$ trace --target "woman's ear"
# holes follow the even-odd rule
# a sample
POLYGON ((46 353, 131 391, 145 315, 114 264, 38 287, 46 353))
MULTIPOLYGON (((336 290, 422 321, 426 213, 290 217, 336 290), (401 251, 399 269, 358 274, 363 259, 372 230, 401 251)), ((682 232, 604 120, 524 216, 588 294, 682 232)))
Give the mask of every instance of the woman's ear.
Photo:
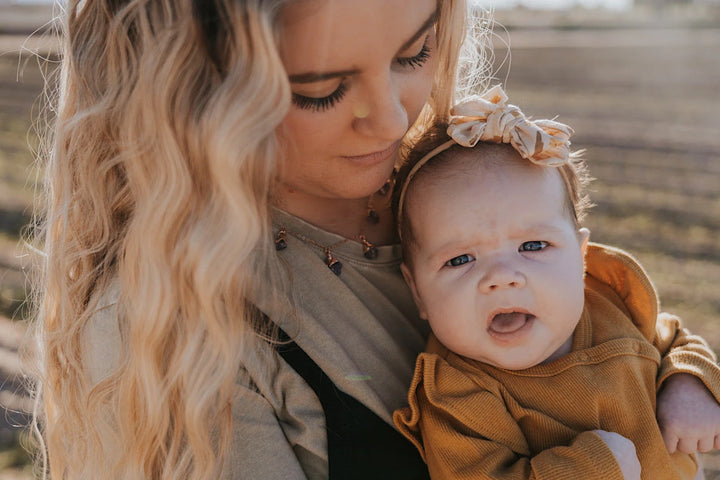
POLYGON ((590 235, 590 230, 584 227, 579 229, 577 233, 578 235, 578 241, 580 242, 583 258, 587 251, 587 246, 589 241, 590 235))
POLYGON ((411 290, 413 298, 417 307, 421 318, 427 321, 427 313, 421 298, 417 290, 412 273, 409 267, 403 262, 401 265, 401 270, 404 278, 406 282, 409 286, 411 290))

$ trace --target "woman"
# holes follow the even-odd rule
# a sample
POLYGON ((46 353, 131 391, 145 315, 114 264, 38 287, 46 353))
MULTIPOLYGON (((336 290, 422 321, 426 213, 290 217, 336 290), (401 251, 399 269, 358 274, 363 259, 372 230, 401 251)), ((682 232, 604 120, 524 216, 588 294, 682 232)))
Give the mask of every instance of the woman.
POLYGON ((53 156, 48 167, 49 188, 45 248, 47 256, 39 315, 43 354, 44 435, 52 478, 218 478, 323 478, 329 475, 323 407, 303 379, 256 331, 268 328, 267 318, 294 336, 337 385, 389 424, 391 411, 403 403, 415 356, 423 347, 425 328, 418 323, 410 296, 397 269, 399 261, 386 196, 374 195, 391 175, 401 140, 428 102, 423 118, 446 114, 452 99, 454 73, 467 15, 464 1, 405 0, 200 1, 190 2, 68 2, 61 90, 53 156), (339 277, 324 265, 325 250, 312 242, 332 247, 332 255, 349 254, 339 277), (276 252, 275 236, 281 226, 288 232, 287 249, 276 252), (363 257, 360 234, 378 253, 374 260, 363 257), (368 203, 377 214, 368 219, 368 203), (333 313, 331 326, 322 324, 333 313))
POLYGON ((47 256, 41 285, 38 323, 42 354, 42 428, 51 478, 258 478, 351 478, 356 467, 416 469, 418 459, 393 443, 390 412, 404 403, 415 357, 422 348, 426 334, 399 271, 400 260, 384 187, 392 173, 400 143, 410 128, 447 115, 454 94, 473 90, 478 62, 471 57, 462 67, 462 85, 454 86, 458 55, 465 31, 466 5, 460 0, 310 0, 74 1, 66 3, 64 58, 53 153, 48 166, 48 191, 44 245, 47 256), (380 456, 353 457, 359 443, 369 453, 376 437, 380 456), (362 433, 347 443, 338 431, 362 433))

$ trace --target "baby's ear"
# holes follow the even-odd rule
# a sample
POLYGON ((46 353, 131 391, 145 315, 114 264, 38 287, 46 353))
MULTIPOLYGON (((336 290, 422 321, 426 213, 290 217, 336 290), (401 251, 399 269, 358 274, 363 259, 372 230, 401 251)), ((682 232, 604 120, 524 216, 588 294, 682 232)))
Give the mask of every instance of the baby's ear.
POLYGON ((411 289, 412 295, 418 309, 421 318, 425 320, 428 319, 426 310, 419 294, 418 293, 412 273, 409 267, 403 262, 401 265, 401 269, 404 279, 411 289))
POLYGON ((590 236, 590 230, 584 227, 579 229, 577 233, 578 237, 578 240, 580 243, 583 256, 584 257, 587 251, 587 248, 590 236))

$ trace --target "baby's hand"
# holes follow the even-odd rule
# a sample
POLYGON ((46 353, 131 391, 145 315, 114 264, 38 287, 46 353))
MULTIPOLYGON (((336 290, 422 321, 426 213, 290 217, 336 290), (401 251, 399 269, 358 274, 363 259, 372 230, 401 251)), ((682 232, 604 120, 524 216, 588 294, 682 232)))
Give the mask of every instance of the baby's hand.
POLYGON ((637 456, 635 446, 633 442, 625 437, 619 434, 602 430, 593 430, 607 445, 613 453, 618 464, 623 474, 625 480, 640 480, 641 476, 641 466, 637 456))
POLYGON ((677 450, 684 453, 705 452, 715 449, 720 449, 720 405, 701 381, 692 374, 674 374, 667 378, 657 399, 657 418, 668 453, 673 453, 677 450))

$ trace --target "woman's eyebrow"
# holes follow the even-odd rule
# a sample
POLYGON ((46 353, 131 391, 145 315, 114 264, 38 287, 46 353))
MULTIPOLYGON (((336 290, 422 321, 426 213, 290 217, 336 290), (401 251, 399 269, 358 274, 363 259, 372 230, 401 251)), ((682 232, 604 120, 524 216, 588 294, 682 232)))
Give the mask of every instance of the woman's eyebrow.
MULTIPOLYGON (((360 72, 356 69, 329 72, 310 72, 292 75, 288 76, 290 83, 297 83, 302 84, 313 83, 336 78, 340 78, 350 76, 360 72)), ((437 14, 437 10, 435 10, 422 25, 415 34, 400 47, 399 51, 401 52, 411 46, 436 22, 437 14)))
POLYGON ((350 76, 359 73, 359 70, 355 69, 346 70, 331 72, 310 72, 292 75, 288 76, 290 83, 312 83, 326 80, 334 78, 350 76))
POLYGON ((398 52, 401 52, 407 49, 415 43, 429 28, 435 24, 437 17, 437 10, 435 10, 412 37, 402 45, 398 52))

